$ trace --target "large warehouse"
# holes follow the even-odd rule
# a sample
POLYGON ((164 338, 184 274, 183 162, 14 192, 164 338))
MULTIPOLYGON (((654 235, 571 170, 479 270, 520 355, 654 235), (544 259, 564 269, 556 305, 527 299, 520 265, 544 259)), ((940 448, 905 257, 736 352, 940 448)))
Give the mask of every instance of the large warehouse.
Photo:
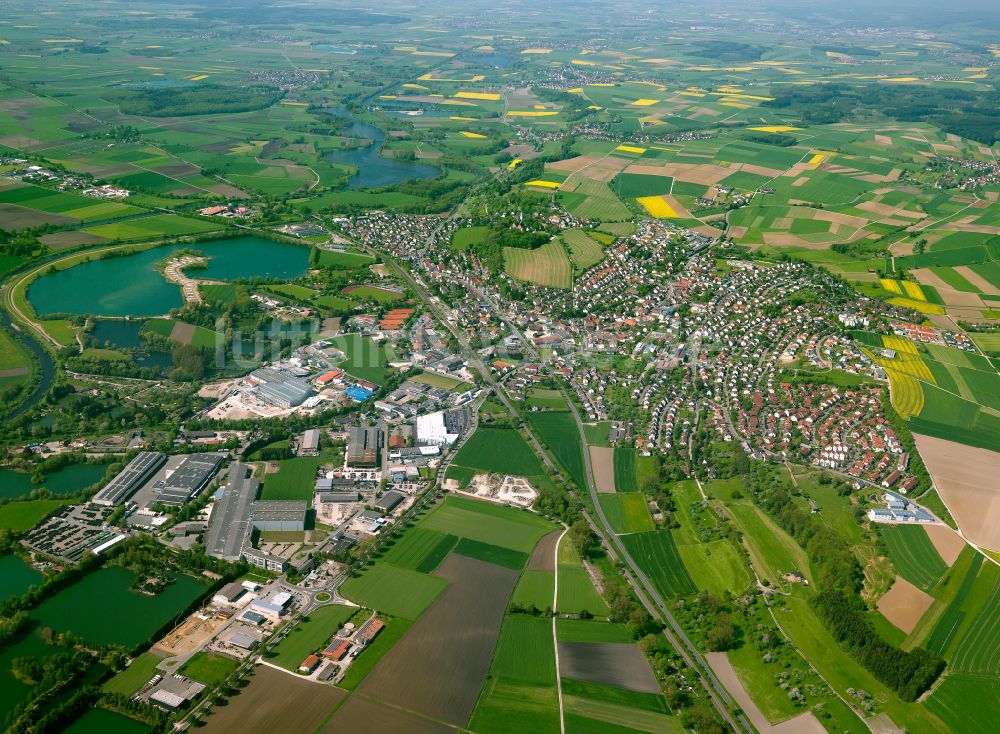
POLYGON ((349 439, 346 460, 347 466, 356 467, 375 467, 378 463, 379 453, 382 443, 382 433, 379 428, 362 426, 349 428, 349 439))
POLYGON ((255 503, 251 511, 252 524, 255 529, 265 532, 272 531, 304 531, 307 508, 306 502, 293 500, 260 500, 255 503))
POLYGON ((251 510, 259 492, 261 481, 250 477, 251 466, 237 462, 231 464, 226 485, 219 490, 210 519, 205 541, 206 553, 211 556, 232 562, 239 561, 249 534, 251 510))
POLYGON ((166 461, 166 455, 159 452, 144 451, 139 454, 131 461, 103 488, 96 494, 92 501, 97 504, 106 505, 118 505, 127 501, 147 481, 153 476, 166 461))
POLYGON ((164 478, 156 482, 152 488, 156 503, 168 506, 180 506, 198 496, 211 482, 225 458, 220 454, 203 453, 171 458, 167 465, 164 478))
POLYGON ((281 370, 269 368, 261 368, 249 374, 249 380, 256 385, 255 393, 263 400, 278 408, 285 409, 301 405, 307 398, 314 394, 308 381, 281 370))

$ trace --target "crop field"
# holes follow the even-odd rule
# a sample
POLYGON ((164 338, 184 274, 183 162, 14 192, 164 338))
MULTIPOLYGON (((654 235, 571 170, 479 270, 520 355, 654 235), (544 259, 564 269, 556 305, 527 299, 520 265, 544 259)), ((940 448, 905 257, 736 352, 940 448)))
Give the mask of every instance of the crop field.
POLYGON ((522 552, 487 543, 483 543, 469 538, 462 538, 453 549, 454 553, 497 565, 516 570, 524 568, 528 561, 529 557, 527 553, 522 552))
POLYGON ((995 675, 1000 674, 1000 610, 1000 572, 994 564, 984 564, 967 596, 962 608, 964 617, 955 634, 954 644, 950 646, 949 662, 953 671, 982 674, 995 675))
POLYGON ((373 263, 375 259, 370 256, 359 252, 340 252, 323 249, 317 249, 317 264, 321 267, 344 270, 364 267, 373 263))
POLYGON ((557 731, 559 727, 559 707, 556 688, 554 649, 551 620, 517 615, 507 615, 504 619, 487 678, 468 729, 485 734, 504 734, 511 731, 519 731, 531 734, 557 731))
POLYGON ((562 238, 570 250, 572 262, 583 272, 604 259, 603 245, 587 233, 581 230, 565 230, 562 234, 562 238))
POLYGON ((562 245, 556 240, 533 250, 505 247, 504 252, 505 271, 516 279, 530 284, 565 289, 571 288, 573 283, 570 262, 562 245))
POLYGON ((612 530, 617 533, 638 533, 655 530, 655 526, 648 510, 645 497, 640 493, 632 493, 620 492, 616 494, 607 494, 600 497, 601 504, 612 530))
POLYGON ((558 574, 558 589, 557 610, 562 613, 578 614, 586 611, 593 615, 604 616, 608 614, 608 607, 606 603, 597 592, 590 577, 585 569, 580 565, 571 565, 560 563, 558 574))
POLYGON ((522 574, 518 583, 512 595, 511 602, 527 607, 534 606, 539 609, 552 608, 554 596, 554 575, 552 571, 526 570, 522 574))
POLYGON ((682 560, 670 531, 657 531, 627 535, 622 537, 623 542, 632 557, 662 595, 668 599, 689 595, 695 592, 696 588, 682 560))
POLYGON ((453 466, 488 472, 500 472, 520 476, 534 476, 542 473, 541 466, 528 444, 518 431, 514 429, 479 427, 474 435, 464 444, 455 457, 453 466))
POLYGON ((626 644, 634 641, 632 635, 624 625, 597 621, 559 618, 557 622, 557 637, 560 641, 573 642, 614 643, 626 644))
POLYGON ((406 530, 389 548, 382 557, 384 561, 400 567, 417 571, 421 573, 432 573, 459 541, 457 536, 440 533, 421 527, 415 527, 406 530))
POLYGON ((580 435, 572 415, 567 412, 534 412, 528 414, 527 418, 535 434, 543 444, 554 456, 578 487, 583 488, 587 487, 580 435))
POLYGON ((657 197, 663 195, 670 194, 673 179, 668 176, 628 173, 621 173, 611 182, 612 189, 617 195, 625 199, 645 197, 657 197))
POLYGON ((344 691, 330 686, 320 686, 265 666, 255 666, 249 685, 223 707, 215 706, 204 727, 205 734, 227 734, 234 731, 240 731, 249 734, 272 734, 277 731, 288 730, 303 732, 310 732, 319 727, 346 695, 344 691))
POLYGON ((394 616, 415 620, 429 607, 442 592, 447 584, 440 578, 397 567, 387 563, 376 562, 357 576, 347 579, 341 587, 341 592, 345 598, 373 609, 394 616))
POLYGON ((622 492, 635 492, 640 490, 637 476, 637 455, 635 449, 627 447, 614 447, 614 480, 617 491, 622 492))
POLYGON ((636 644, 570 642, 559 640, 560 667, 562 675, 567 678, 601 684, 636 692, 658 694, 660 688, 646 660, 636 644))
POLYGON ((635 199, 646 211, 651 216, 658 219, 671 218, 677 218, 680 216, 669 203, 668 203, 660 196, 646 196, 635 199))
POLYGON ((137 219, 88 227, 83 230, 84 232, 110 240, 132 241, 157 239, 162 236, 173 236, 204 233, 220 229, 219 224, 172 215, 163 214, 137 219))
POLYGON ((372 301, 381 304, 388 304, 396 302, 402 298, 402 294, 391 290, 375 286, 362 285, 364 286, 349 286, 343 290, 343 293, 353 299, 361 302, 368 301, 372 301))
POLYGON ((949 673, 926 701, 927 707, 951 727, 953 731, 965 734, 992 734, 996 721, 1000 719, 1000 683, 994 675, 978 675, 949 673))
POLYGON ((318 607, 309 614, 308 618, 301 620, 281 642, 268 653, 267 661, 293 672, 297 670, 298 666, 307 656, 324 648, 336 631, 357 612, 357 608, 344 605, 332 604, 318 607))
POLYGON ((420 527, 458 536, 529 554, 540 539, 555 528, 551 523, 536 514, 486 502, 458 497, 448 497, 421 521, 420 527))
POLYGON ((358 687, 357 692, 368 698, 380 700, 459 727, 465 726, 471 717, 498 637, 507 599, 517 579, 516 571, 452 554, 438 570, 434 579, 448 585, 440 597, 415 623, 401 641, 386 654, 358 687))
POLYGON ((451 248, 456 251, 466 251, 470 246, 480 244, 488 233, 490 228, 484 226, 471 226, 457 229, 452 236, 451 248))
POLYGON ((928 591, 934 586, 946 570, 947 566, 931 542, 924 528, 898 525, 880 527, 880 533, 889 555, 899 574, 919 588, 928 591))

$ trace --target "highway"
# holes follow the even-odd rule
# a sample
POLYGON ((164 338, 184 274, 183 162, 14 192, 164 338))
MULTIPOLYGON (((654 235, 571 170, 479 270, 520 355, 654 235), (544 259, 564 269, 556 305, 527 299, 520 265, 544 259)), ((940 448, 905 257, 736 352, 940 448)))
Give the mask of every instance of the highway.
POLYGON ((612 552, 613 557, 624 563, 627 569, 626 578, 639 598, 653 616, 664 621, 667 625, 663 632, 666 639, 689 667, 698 672, 700 681, 716 710, 734 731, 752 734, 756 731, 742 712, 731 713, 737 706, 695 646, 670 612, 666 604, 649 579, 633 560, 618 535, 613 532, 601 505, 595 483, 585 430, 577 408, 566 392, 562 390, 564 398, 569 406, 577 426, 583 451, 588 490, 598 519, 598 526, 588 514, 588 521, 612 552))

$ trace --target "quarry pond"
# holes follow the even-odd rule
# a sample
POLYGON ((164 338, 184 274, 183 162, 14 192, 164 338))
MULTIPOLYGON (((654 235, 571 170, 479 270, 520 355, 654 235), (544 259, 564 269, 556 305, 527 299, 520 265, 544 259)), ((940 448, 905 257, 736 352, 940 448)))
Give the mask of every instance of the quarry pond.
POLYGON ((154 247, 134 254, 85 262, 57 272, 40 276, 29 286, 28 297, 37 314, 42 317, 52 314, 87 314, 120 317, 138 317, 163 315, 183 304, 179 286, 168 282, 157 269, 157 264, 181 249, 197 249, 208 258, 207 267, 191 271, 192 276, 201 279, 229 281, 254 277, 288 279, 303 275, 307 269, 310 248, 256 237, 240 237, 185 245, 154 247))

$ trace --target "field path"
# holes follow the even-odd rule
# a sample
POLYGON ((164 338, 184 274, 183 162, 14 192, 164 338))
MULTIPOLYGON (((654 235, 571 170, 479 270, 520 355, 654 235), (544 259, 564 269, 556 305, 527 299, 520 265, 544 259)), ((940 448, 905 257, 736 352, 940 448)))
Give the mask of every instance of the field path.
MULTIPOLYGON (((559 649, 556 625, 558 614, 552 614, 552 633, 556 674, 557 694, 559 704, 560 734, 566 734, 564 711, 564 704, 561 683, 559 649)), ((553 551, 554 575, 554 587, 552 609, 557 609, 559 568, 558 557, 559 546, 567 531, 564 529, 556 541, 553 551)))

